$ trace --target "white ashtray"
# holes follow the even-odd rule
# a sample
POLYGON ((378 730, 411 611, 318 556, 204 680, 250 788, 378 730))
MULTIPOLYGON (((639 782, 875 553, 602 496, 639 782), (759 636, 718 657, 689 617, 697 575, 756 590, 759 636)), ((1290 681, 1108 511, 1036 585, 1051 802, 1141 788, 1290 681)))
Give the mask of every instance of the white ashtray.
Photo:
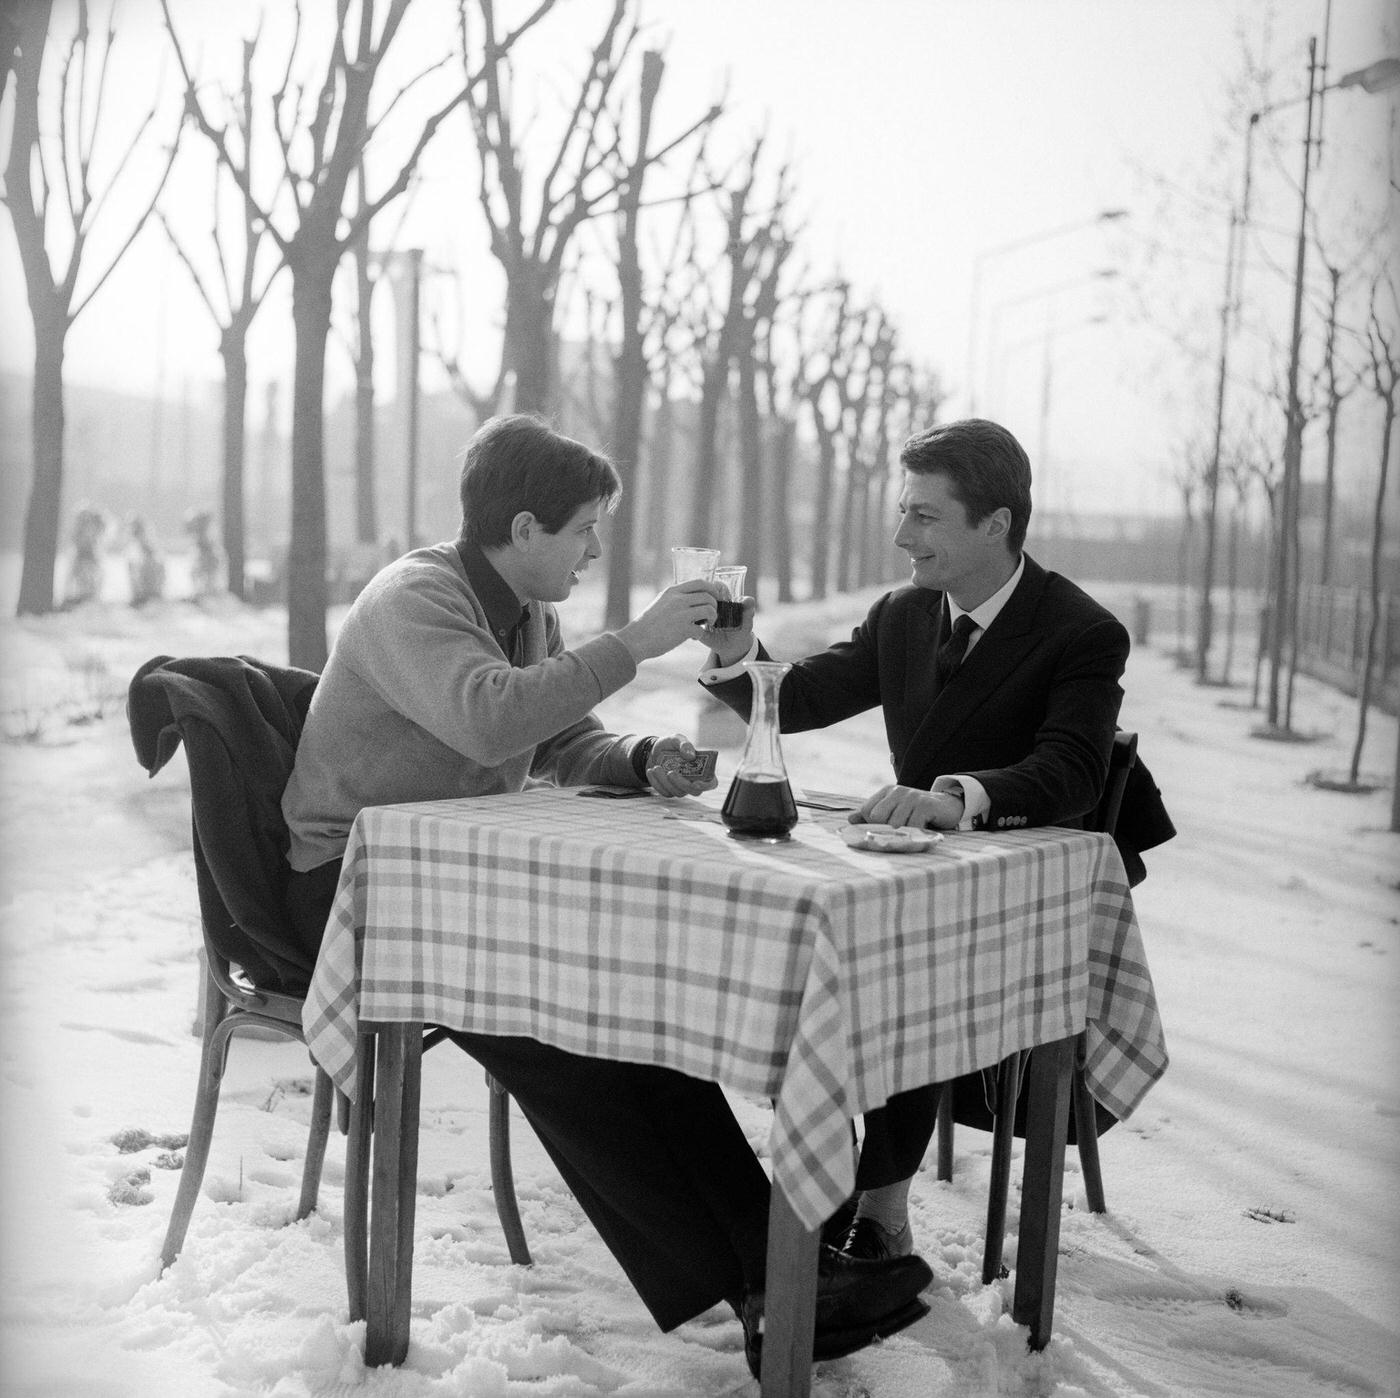
POLYGON ((930 849, 944 838, 941 832, 913 826, 894 827, 886 823, 849 824, 841 828, 839 833, 844 842, 853 849, 889 853, 921 852, 930 849))

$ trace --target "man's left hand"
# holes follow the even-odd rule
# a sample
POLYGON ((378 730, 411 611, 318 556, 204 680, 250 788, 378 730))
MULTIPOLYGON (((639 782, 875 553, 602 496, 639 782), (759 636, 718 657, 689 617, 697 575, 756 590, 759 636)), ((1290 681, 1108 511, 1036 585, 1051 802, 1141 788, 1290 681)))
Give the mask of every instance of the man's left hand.
POLYGON ((893 826, 910 826, 952 830, 957 828, 964 815, 964 802, 960 796, 947 792, 935 792, 899 785, 888 785, 880 788, 865 801, 858 811, 851 813, 848 819, 851 823, 881 823, 893 826))
POLYGON ((658 794, 664 797, 677 797, 695 795, 714 789, 718 785, 717 778, 713 776, 701 782, 684 775, 674 761, 665 761, 668 756, 686 761, 696 758, 696 748, 684 736, 674 735, 657 739, 648 757, 646 772, 649 785, 658 794))

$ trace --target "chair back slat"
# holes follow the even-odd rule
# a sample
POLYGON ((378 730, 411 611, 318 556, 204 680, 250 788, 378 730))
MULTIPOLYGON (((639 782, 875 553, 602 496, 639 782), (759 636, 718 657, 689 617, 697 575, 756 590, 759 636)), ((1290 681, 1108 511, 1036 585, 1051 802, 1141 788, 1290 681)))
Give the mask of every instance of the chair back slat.
POLYGON ((1137 732, 1121 730, 1115 733, 1109 768, 1104 790, 1098 805, 1086 822, 1086 829, 1111 835, 1115 832, 1129 775, 1136 761, 1138 738, 1137 732))

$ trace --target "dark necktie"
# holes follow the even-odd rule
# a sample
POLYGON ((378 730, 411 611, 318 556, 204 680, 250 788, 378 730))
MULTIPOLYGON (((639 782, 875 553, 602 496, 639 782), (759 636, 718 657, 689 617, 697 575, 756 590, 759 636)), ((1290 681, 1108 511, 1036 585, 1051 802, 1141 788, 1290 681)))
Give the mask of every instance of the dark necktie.
POLYGON ((976 629, 976 624, 969 613, 958 617, 949 636, 937 650, 936 665, 940 686, 947 684, 962 664, 972 632, 976 629))

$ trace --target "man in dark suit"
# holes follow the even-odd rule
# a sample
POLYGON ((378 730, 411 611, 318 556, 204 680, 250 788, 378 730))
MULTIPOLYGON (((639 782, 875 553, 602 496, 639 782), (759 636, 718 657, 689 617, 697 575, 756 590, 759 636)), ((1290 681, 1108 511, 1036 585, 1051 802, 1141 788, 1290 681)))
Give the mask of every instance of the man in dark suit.
MULTIPOLYGON (((1001 829, 1049 825, 1080 826, 1099 800, 1106 778, 1130 643, 1126 630, 1110 613, 1069 580, 1042 568, 1022 552, 1031 506, 1031 473, 1026 453, 1010 432, 989 420, 971 419, 932 427, 907 441, 900 455, 904 478, 894 542, 911 558, 912 582, 881 597, 846 642, 794 663, 780 691, 780 727, 787 732, 823 727, 879 705, 883 709, 895 782, 870 794, 852 820, 945 829, 1001 829)), ((854 1257, 895 1256, 913 1251, 907 1215, 907 1189, 934 1131, 938 1089, 929 1087, 898 1095, 866 1118, 854 1217, 841 1220, 844 1249, 854 1257)), ((700 679, 719 698, 746 716, 751 692, 741 661, 768 657, 751 635, 753 600, 747 599, 742 628, 712 634, 712 654, 700 679)), ((974 1073, 955 1097, 981 1098, 981 1079, 974 1073)))

